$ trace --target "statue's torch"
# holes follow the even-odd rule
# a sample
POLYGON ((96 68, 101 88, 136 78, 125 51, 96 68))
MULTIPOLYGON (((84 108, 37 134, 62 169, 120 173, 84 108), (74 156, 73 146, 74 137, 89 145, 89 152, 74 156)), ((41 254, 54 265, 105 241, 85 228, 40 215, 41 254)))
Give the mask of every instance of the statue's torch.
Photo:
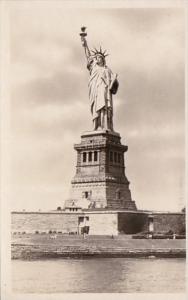
POLYGON ((85 33, 86 27, 81 27, 81 31, 80 36, 81 36, 81 40, 83 47, 85 47, 85 43, 86 45, 87 43, 85 38, 87 35, 86 31, 85 33))
POLYGON ((86 31, 86 27, 82 26, 84 27, 81 27, 81 33, 80 33, 82 45, 84 47, 86 56, 87 58, 91 55, 90 52, 90 51, 88 47, 86 39, 87 33, 84 31, 86 31))

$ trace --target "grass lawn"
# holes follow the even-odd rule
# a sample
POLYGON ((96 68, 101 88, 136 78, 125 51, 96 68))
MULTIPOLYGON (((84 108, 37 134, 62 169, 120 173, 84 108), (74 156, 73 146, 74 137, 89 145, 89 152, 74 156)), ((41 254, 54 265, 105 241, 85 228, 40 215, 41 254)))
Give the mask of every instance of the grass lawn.
POLYGON ((21 235, 12 235, 12 244, 33 245, 47 245, 51 248, 56 247, 72 246, 79 247, 89 247, 89 246, 93 247, 112 248, 116 248, 137 249, 166 249, 170 248, 175 249, 185 249, 186 245, 186 241, 182 239, 172 240, 174 239, 167 240, 169 239, 133 239, 129 236, 123 235, 125 236, 117 236, 113 237, 107 236, 86 236, 85 240, 82 236, 68 236, 61 234, 56 234, 54 239, 52 234, 23 234, 21 235))

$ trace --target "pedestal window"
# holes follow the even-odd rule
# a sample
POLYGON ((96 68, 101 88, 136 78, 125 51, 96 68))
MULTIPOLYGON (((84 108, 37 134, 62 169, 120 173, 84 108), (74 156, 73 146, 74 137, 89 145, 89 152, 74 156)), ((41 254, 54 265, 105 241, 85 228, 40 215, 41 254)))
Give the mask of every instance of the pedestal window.
POLYGON ((94 151, 94 161, 96 162, 98 159, 98 152, 96 151, 94 151))
POLYGON ((88 161, 91 162, 92 160, 92 152, 89 152, 89 154, 88 161))
POLYGON ((87 153, 85 152, 83 152, 83 162, 86 162, 87 158, 87 153))

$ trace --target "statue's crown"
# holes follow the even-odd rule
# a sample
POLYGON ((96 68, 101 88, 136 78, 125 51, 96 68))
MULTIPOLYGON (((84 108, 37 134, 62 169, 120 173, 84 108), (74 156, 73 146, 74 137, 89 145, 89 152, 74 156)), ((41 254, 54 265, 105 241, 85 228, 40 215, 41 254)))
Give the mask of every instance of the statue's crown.
POLYGON ((110 54, 107 54, 105 49, 105 52, 104 50, 103 52, 101 46, 99 50, 98 51, 95 47, 94 50, 90 50, 92 51, 94 56, 99 55, 100 55, 104 58, 110 54))

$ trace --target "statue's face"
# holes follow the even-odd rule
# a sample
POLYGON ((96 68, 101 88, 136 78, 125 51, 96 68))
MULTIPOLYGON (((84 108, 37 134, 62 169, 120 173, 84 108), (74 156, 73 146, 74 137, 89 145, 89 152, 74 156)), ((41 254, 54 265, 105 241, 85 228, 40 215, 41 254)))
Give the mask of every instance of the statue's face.
POLYGON ((97 55, 96 57, 97 63, 98 65, 103 66, 104 66, 105 62, 104 63, 104 59, 101 55, 97 55))

